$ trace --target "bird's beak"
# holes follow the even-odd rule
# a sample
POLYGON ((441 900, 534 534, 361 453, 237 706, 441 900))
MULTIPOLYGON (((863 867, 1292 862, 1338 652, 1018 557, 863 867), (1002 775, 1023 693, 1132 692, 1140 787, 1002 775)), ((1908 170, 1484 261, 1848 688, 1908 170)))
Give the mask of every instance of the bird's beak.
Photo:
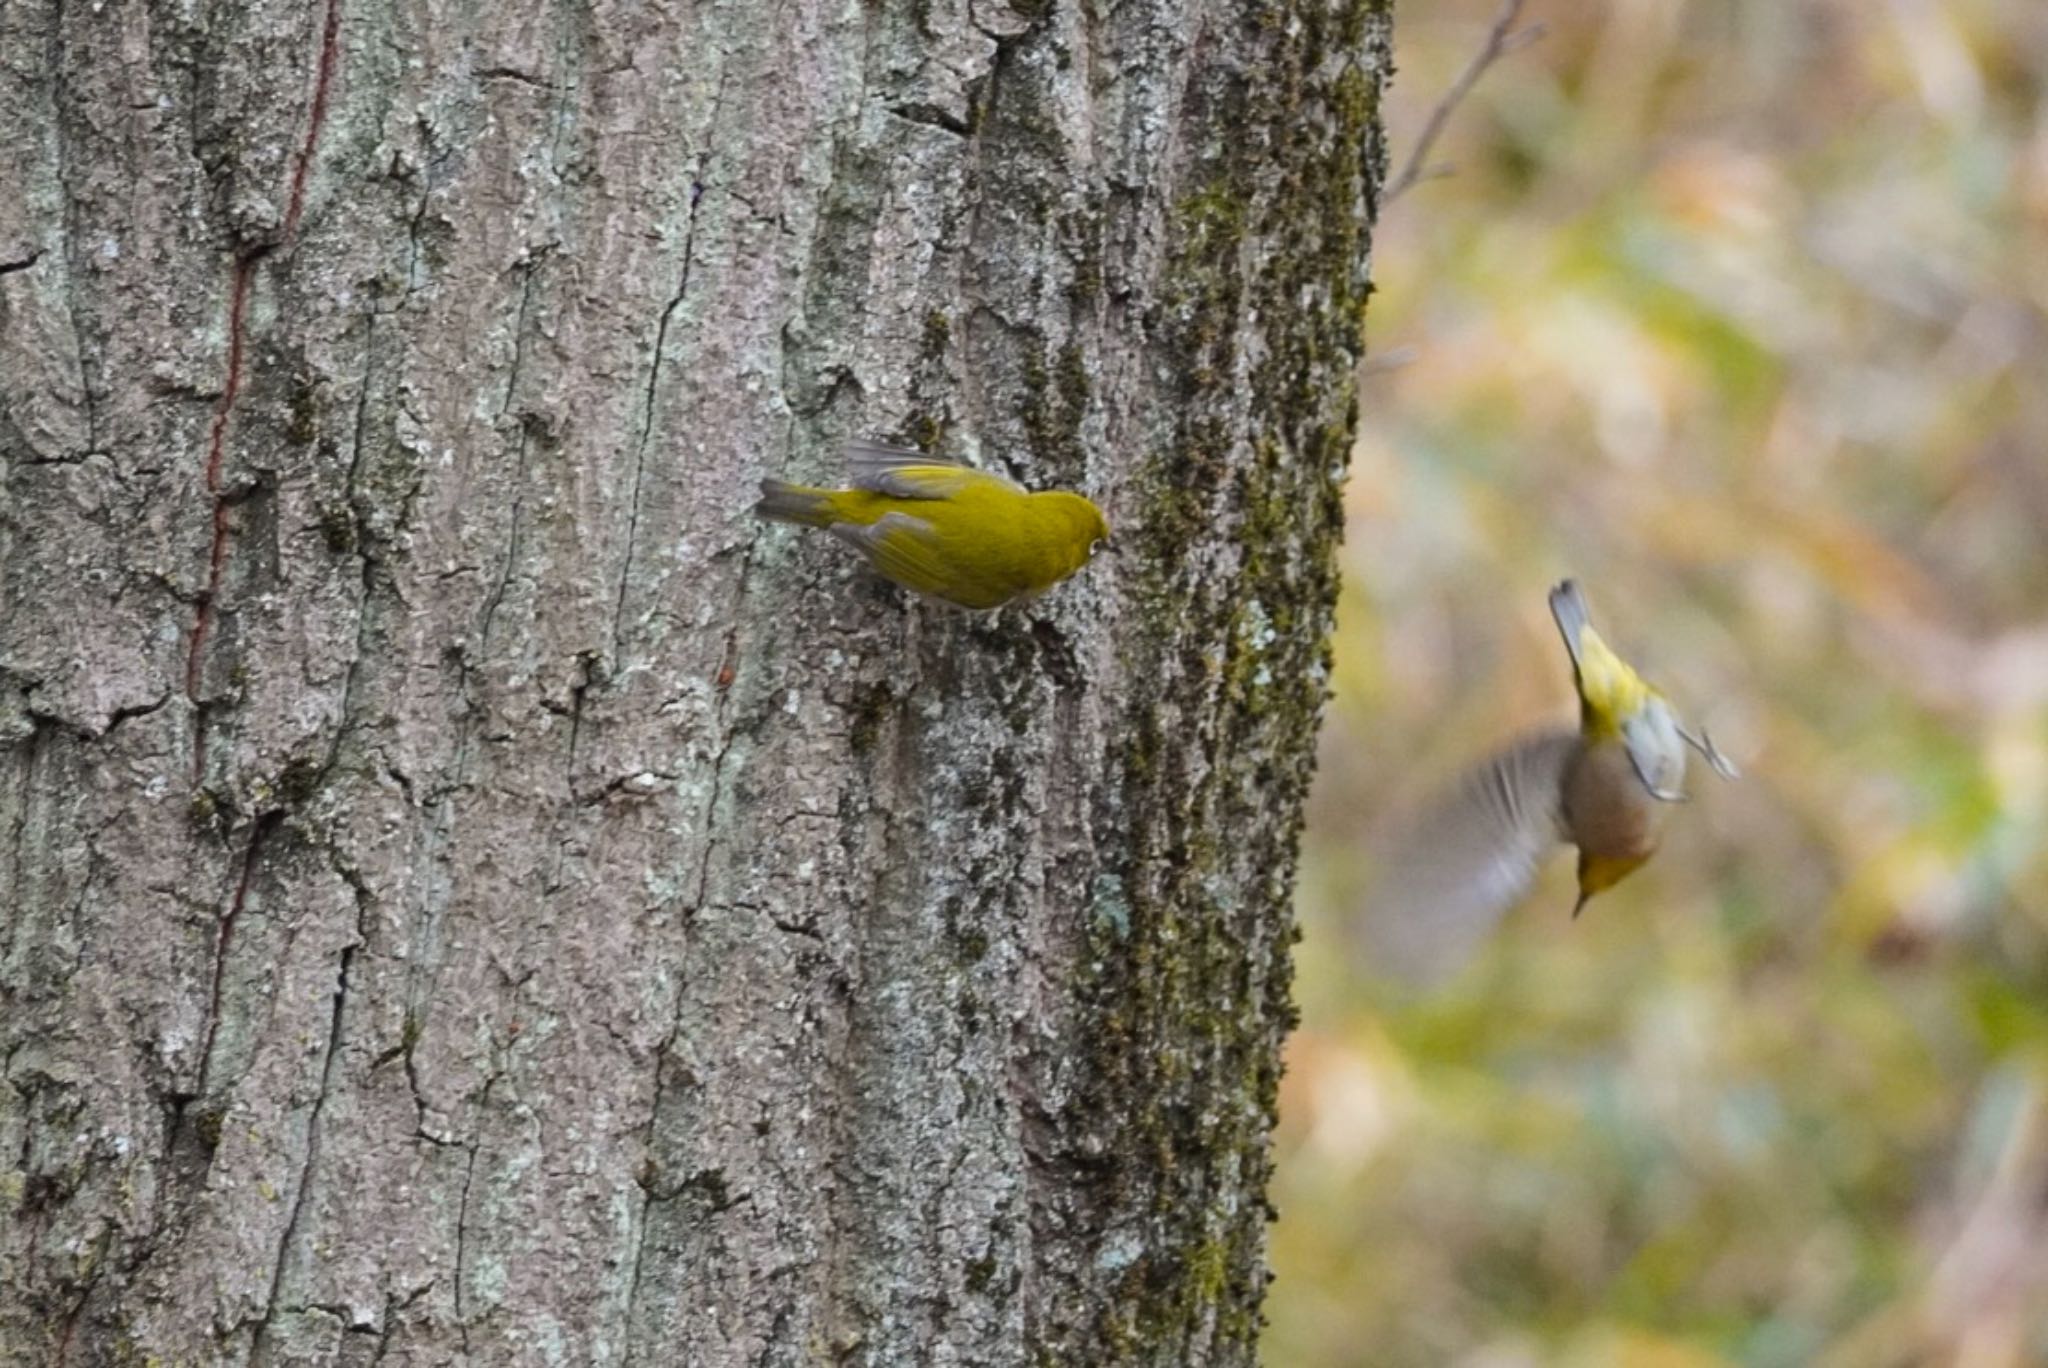
POLYGON ((1574 905, 1572 912, 1572 919, 1576 920, 1592 895, 1589 891, 1581 891, 1574 905))

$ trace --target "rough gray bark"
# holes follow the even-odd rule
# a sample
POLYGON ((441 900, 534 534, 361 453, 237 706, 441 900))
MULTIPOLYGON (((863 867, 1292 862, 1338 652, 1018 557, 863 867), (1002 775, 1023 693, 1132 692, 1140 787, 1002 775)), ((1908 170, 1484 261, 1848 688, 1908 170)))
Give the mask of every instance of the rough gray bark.
POLYGON ((0 0, 0 1363, 1236 1363, 1251 1359, 1261 1293, 1267 1134, 1288 1004, 1289 882, 1324 668, 1387 53, 1385 0, 1181 0, 719 4, 0 0), (826 478, 849 434, 917 439, 1104 502, 1124 552, 1031 607, 977 620, 906 602, 829 544, 749 519, 760 475, 826 478))

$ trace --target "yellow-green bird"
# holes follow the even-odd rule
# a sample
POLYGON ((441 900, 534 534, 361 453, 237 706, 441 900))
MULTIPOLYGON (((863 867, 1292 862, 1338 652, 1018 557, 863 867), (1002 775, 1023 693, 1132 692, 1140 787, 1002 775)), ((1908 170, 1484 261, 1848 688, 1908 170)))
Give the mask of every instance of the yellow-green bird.
POLYGON ((1549 729, 1525 735, 1468 773, 1458 785, 1405 826, 1387 852, 1369 932, 1394 967, 1430 975, 1463 958, 1504 912, 1527 893, 1543 860, 1562 841, 1578 848, 1578 895, 1574 918, 1594 894, 1611 887, 1646 861, 1657 849, 1667 805, 1681 801, 1687 746, 1695 748, 1722 777, 1735 778, 1737 772, 1706 736, 1688 733, 1667 698, 1620 658, 1591 626, 1584 596, 1569 579, 1550 591, 1550 607, 1572 662, 1581 715, 1578 729, 1549 729))
POLYGON ((1110 529, 1100 509, 1085 496, 1065 491, 1030 492, 1007 478, 908 449, 858 441, 845 446, 851 486, 835 490, 764 479, 755 513, 769 520, 823 528, 861 553, 880 574, 909 590, 971 610, 987 610, 1036 596, 1077 572, 1109 541, 1110 529))

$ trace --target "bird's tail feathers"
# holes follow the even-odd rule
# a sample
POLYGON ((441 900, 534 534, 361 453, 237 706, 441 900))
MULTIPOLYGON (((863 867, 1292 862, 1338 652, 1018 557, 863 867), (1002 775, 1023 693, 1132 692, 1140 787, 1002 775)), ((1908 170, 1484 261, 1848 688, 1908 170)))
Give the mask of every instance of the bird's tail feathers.
POLYGON ((1590 615, 1583 595, 1574 580, 1566 579, 1550 590, 1549 603, 1553 617, 1560 631, 1576 671, 1581 667, 1581 636, 1590 627, 1590 615))
POLYGON ((1590 624, 1589 609, 1575 581, 1566 579, 1552 589, 1549 600, 1552 613, 1571 657, 1576 688, 1582 702, 1582 720, 1591 731, 1612 732, 1646 705, 1653 694, 1637 672, 1612 649, 1590 624))
POLYGON ((758 516, 771 521, 811 526, 827 526, 833 521, 831 491, 772 479, 764 479, 760 485, 761 497, 752 511, 758 516))

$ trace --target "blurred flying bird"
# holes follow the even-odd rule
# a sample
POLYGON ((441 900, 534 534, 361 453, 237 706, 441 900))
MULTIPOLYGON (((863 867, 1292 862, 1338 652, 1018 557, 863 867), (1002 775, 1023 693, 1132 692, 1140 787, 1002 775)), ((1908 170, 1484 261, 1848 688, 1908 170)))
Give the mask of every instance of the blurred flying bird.
POLYGON ((1107 543, 1110 531, 1101 510, 1083 495, 1062 491, 1030 492, 1007 478, 908 449, 857 441, 845 446, 851 487, 833 490, 764 479, 754 513, 769 520, 823 528, 861 553, 880 574, 907 589, 965 608, 982 611, 1036 596, 1078 571, 1107 543))
POLYGON ((1368 932, 1387 967, 1424 980, 1440 976, 1465 958, 1502 914, 1529 891, 1541 863, 1560 841, 1578 847, 1578 893, 1574 918, 1593 895, 1618 883, 1655 853, 1668 804, 1681 802, 1688 745, 1725 779, 1737 772, 1706 735, 1686 731, 1667 698, 1618 656, 1591 626, 1586 603, 1576 583, 1567 579, 1550 591, 1550 608, 1571 659, 1582 712, 1578 729, 1545 729, 1525 735, 1477 767, 1400 829, 1379 861, 1368 932))

